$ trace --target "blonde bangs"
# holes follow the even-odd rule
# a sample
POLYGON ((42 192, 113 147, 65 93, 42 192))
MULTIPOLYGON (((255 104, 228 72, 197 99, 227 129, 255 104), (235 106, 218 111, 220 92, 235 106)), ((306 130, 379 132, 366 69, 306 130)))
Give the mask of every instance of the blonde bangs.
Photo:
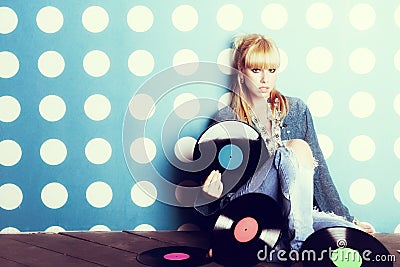
POLYGON ((259 42, 248 49, 247 54, 245 58, 245 68, 270 69, 278 69, 280 65, 280 58, 279 53, 276 48, 272 47, 269 43, 265 42, 259 42))

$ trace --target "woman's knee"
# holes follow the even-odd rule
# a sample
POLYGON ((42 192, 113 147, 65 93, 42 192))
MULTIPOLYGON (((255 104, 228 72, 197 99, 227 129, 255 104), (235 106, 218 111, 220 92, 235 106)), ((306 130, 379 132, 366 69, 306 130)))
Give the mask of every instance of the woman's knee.
POLYGON ((315 164, 315 160, 313 156, 312 151, 310 147, 307 142, 301 139, 291 139, 293 140, 288 140, 286 143, 286 147, 288 147, 294 154, 297 158, 301 165, 313 168, 315 164))

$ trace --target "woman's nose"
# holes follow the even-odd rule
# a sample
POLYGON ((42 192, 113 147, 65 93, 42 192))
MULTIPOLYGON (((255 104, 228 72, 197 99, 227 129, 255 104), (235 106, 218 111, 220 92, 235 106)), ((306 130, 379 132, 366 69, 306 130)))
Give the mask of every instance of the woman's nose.
POLYGON ((266 74, 265 76, 265 70, 261 70, 260 74, 261 78, 260 76, 260 82, 264 83, 265 82, 265 78, 266 74))

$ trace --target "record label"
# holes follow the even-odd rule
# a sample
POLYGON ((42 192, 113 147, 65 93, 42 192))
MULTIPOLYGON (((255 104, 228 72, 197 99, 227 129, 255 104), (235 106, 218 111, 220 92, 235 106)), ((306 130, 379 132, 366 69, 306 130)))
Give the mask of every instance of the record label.
POLYGON ((256 220, 254 218, 250 217, 245 217, 238 222, 234 229, 234 237, 235 237, 237 241, 244 243, 244 242, 248 242, 253 239, 256 235, 258 231, 258 224, 256 220))
POLYGON ((149 266, 158 267, 192 267, 204 265, 211 262, 211 260, 208 256, 208 250, 201 248, 196 247, 180 246, 172 246, 168 247, 162 247, 156 248, 142 252, 137 257, 137 261, 141 263, 149 266))
POLYGON ((173 260, 171 261, 177 260, 175 261, 185 260, 190 258, 190 255, 189 255, 185 253, 168 253, 168 254, 163 255, 164 259, 169 260, 173 260))

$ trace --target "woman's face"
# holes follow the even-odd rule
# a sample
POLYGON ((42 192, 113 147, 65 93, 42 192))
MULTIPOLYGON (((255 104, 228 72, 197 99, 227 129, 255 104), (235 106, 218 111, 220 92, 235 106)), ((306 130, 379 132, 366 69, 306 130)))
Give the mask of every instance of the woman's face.
POLYGON ((277 78, 277 74, 276 69, 267 69, 249 68, 245 68, 243 72, 244 74, 244 81, 246 86, 248 90, 247 95, 252 99, 263 97, 265 99, 270 97, 270 94, 273 88, 275 88, 277 78))

